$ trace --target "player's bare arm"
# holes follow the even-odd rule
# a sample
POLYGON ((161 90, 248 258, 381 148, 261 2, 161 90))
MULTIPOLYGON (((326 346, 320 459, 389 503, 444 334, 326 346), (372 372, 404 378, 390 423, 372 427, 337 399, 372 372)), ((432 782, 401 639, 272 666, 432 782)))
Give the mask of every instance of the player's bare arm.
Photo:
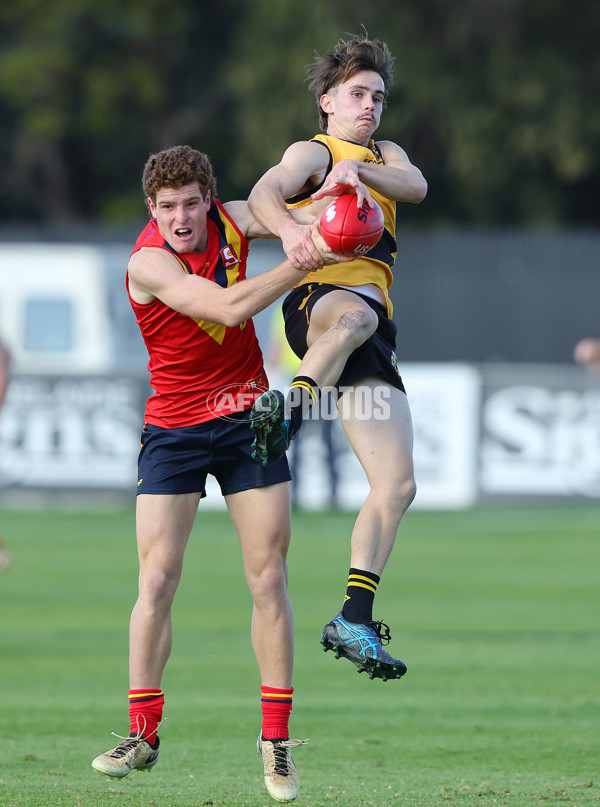
MULTIPOLYGON (((223 207, 235 222, 237 226, 244 235, 248 241, 258 238, 268 238, 275 239, 280 237, 266 226, 260 223, 254 216, 250 210, 248 203, 242 200, 224 203, 223 207)), ((290 210, 290 214, 297 224, 312 225, 320 214, 320 210, 313 210, 313 206, 309 206, 296 209, 290 210)))
MULTIPOLYGON (((175 258, 163 249, 143 248, 131 257, 128 268, 130 294, 139 304, 148 304, 157 298, 174 310, 187 316, 233 327, 250 318, 268 306, 299 282, 301 275, 287 260, 269 271, 224 288, 209 279, 186 273, 175 258)), ((320 258, 320 267, 327 263, 337 263, 347 259, 334 253, 321 238, 316 223, 310 227, 316 250, 321 249, 324 254, 320 258)))
POLYGON ((128 268, 130 293, 135 301, 145 305, 157 298, 174 310, 193 318, 201 319, 233 327, 254 315, 268 306, 299 281, 300 274, 286 260, 273 269, 256 277, 249 278, 224 288, 210 280, 184 272, 175 258, 162 249, 142 248, 131 257, 128 268))
MULTIPOLYGON (((333 193, 339 196, 340 185, 347 181, 346 177, 355 177, 372 189, 395 201, 418 203, 424 199, 427 191, 427 184, 420 170, 412 164, 403 149, 390 141, 382 141, 378 143, 385 161, 384 165, 362 162, 355 160, 343 160, 335 165, 321 188, 313 195, 313 199, 320 199, 333 193)), ((357 192, 348 187, 347 192, 357 192)), ((359 197, 358 201, 359 207, 363 200, 359 197)))
MULTIPOLYGON (((295 222, 309 227, 312 240, 320 254, 321 261, 320 266, 343 262, 350 259, 340 254, 335 253, 329 245, 322 239, 319 229, 319 221, 321 213, 330 199, 328 199, 322 203, 309 205, 289 211, 295 222)), ((226 202, 223 206, 249 241, 255 238, 276 238, 277 236, 257 221, 251 212, 246 201, 226 202)))
POLYGON ((317 186, 322 180, 326 172, 328 161, 328 152, 319 144, 306 141, 293 144, 286 150, 280 163, 269 170, 255 185, 248 200, 251 211, 259 222, 279 236, 288 259, 298 269, 314 270, 321 266, 320 257, 311 235, 311 227, 307 224, 299 224, 285 206, 285 200, 305 190, 309 190, 317 186))
POLYGON ((255 238, 269 238, 274 239, 278 238, 277 234, 271 229, 259 222, 252 213, 249 208, 248 202, 244 200, 238 200, 223 203, 223 207, 249 242, 255 238))

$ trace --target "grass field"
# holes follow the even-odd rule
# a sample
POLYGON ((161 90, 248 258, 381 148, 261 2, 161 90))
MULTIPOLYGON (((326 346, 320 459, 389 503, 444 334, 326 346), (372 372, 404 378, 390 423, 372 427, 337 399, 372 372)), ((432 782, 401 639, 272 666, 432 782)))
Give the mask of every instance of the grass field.
MULTIPOLYGON (((321 626, 339 609, 345 587, 352 514, 297 514, 290 560, 290 587, 296 614, 297 646, 292 736, 311 740, 294 754, 302 782, 298 804, 313 807, 508 805, 523 807, 542 804, 600 805, 600 504, 583 507, 495 508, 459 513, 409 513, 377 594, 375 616, 391 624, 393 640, 389 648, 408 663, 409 673, 400 681, 371 681, 348 663, 320 650, 321 626)), ((13 555, 13 565, 0 579, 0 806, 5 807, 196 807, 200 805, 255 806, 273 804, 263 787, 261 762, 254 747, 260 720, 257 672, 249 641, 250 600, 243 578, 239 548, 226 514, 200 514, 190 543, 184 576, 174 609, 175 644, 163 683, 167 699, 160 762, 150 775, 136 773, 121 781, 100 776, 90 768, 91 759, 117 742, 109 733, 127 734, 127 622, 135 597, 137 565, 133 535, 133 512, 23 512, 1 510, 0 528, 13 555)))

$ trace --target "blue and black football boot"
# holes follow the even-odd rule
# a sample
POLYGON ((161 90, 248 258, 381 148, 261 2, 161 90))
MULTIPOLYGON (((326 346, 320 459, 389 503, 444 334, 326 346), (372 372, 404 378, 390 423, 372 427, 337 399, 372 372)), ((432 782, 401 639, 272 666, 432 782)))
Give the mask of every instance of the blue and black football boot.
POLYGON ((407 667, 401 660, 395 659, 383 648, 383 643, 387 644, 391 638, 388 626, 379 621, 372 621, 367 624, 353 623, 347 621, 340 612, 323 628, 321 640, 324 651, 331 650, 335 651, 336 658, 345 657, 357 667, 359 673, 366 671, 370 679, 379 678, 384 681, 401 678, 407 672, 407 667))

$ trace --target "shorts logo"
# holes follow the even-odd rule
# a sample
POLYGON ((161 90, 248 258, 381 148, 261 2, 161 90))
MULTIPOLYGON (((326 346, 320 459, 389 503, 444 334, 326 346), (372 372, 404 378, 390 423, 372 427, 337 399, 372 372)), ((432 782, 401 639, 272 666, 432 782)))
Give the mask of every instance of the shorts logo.
POLYGON ((398 365, 397 357, 394 351, 392 351, 390 357, 390 361, 392 365, 392 366, 398 375, 399 376, 401 375, 400 372, 398 365))
POLYGON ((239 263, 239 259, 233 247, 229 244, 220 250, 221 260, 225 269, 230 269, 239 263))

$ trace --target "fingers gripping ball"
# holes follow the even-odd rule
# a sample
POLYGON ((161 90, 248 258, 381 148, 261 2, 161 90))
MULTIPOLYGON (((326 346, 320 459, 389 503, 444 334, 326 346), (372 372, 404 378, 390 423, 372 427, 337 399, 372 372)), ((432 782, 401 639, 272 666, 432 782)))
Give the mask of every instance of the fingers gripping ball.
POLYGON ((356 194, 348 193, 338 197, 326 207, 321 216, 319 228, 322 236, 325 241, 334 251, 347 257, 358 257, 368 252, 381 238, 384 228, 384 220, 381 208, 376 201, 371 208, 364 202, 362 206, 358 208, 356 194))

